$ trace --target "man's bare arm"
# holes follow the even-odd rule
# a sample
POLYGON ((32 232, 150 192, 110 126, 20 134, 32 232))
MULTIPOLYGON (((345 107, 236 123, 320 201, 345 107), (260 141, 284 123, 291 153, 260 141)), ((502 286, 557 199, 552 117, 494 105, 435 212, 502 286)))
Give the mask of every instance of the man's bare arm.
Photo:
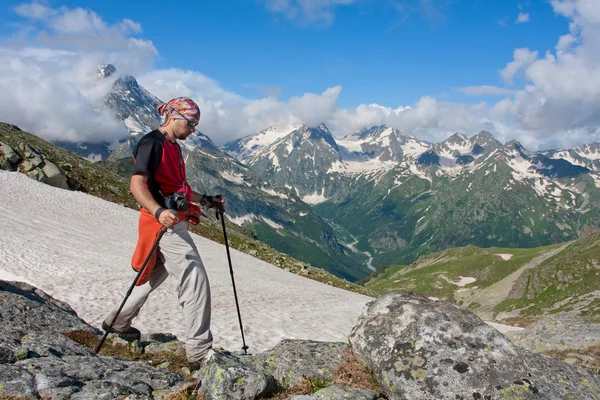
MULTIPOLYGON (((134 197, 142 207, 149 211, 152 215, 156 215, 156 213, 161 207, 154 199, 148 189, 145 185, 147 181, 147 174, 136 174, 131 177, 130 184, 130 190, 134 197)), ((168 228, 175 224, 178 220, 177 216, 170 212, 161 212, 158 219, 161 224, 168 228)))

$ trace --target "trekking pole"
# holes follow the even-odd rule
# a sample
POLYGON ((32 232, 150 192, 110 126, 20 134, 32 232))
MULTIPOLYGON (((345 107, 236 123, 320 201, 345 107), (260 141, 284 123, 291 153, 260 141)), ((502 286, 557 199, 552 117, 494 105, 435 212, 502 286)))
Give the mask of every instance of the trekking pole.
POLYGON ((152 247, 142 266, 139 271, 130 287, 117 311, 114 316, 108 328, 105 332, 101 340, 96 347, 94 351, 97 355, 111 330, 118 316, 135 286, 139 278, 143 272, 151 256, 157 247, 159 242, 163 235, 166 231, 166 227, 162 226, 152 247))
POLYGON ((245 340, 243 331, 242 322, 238 301, 232 266, 230 254, 227 237, 224 218, 222 210, 216 209, 216 218, 219 219, 220 214, 221 219, 224 238, 227 254, 229 265, 232 282, 238 317, 243 343, 242 349, 244 350, 244 354, 247 354, 247 350, 249 347, 245 344, 245 340))

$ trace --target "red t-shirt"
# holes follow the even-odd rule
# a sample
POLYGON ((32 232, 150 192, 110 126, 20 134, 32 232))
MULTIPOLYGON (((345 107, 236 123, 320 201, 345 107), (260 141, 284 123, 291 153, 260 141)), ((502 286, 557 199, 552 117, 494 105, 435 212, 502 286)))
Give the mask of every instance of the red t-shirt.
POLYGON ((164 197, 167 197, 176 192, 181 192, 185 194, 187 200, 191 202, 191 188, 187 182, 185 168, 185 164, 179 143, 172 143, 166 136, 156 129, 143 136, 136 145, 133 152, 134 162, 133 174, 144 173, 148 174, 147 186, 154 199, 163 207, 165 207, 164 197))

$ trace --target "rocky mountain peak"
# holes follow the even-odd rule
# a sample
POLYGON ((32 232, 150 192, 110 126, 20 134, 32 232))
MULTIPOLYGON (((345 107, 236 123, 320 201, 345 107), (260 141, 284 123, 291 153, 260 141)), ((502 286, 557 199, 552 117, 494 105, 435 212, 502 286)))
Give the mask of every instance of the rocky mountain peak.
POLYGON ((523 154, 527 153, 527 151, 518 141, 513 139, 504 144, 504 149, 511 151, 515 151, 523 154))
POLYGON ((97 73, 100 78, 106 78, 110 76, 116 72, 116 67, 112 64, 104 64, 106 65, 102 65, 98 68, 97 73))
POLYGON ((336 142, 328 128, 325 124, 321 124, 317 127, 309 127, 304 125, 297 131, 302 133, 302 141, 309 140, 314 142, 322 140, 328 144, 337 151, 339 151, 338 146, 336 142))
POLYGON ((469 141, 468 137, 467 137, 463 134, 459 132, 456 132, 448 138, 447 139, 443 141, 443 143, 452 144, 464 144, 464 143, 469 141))

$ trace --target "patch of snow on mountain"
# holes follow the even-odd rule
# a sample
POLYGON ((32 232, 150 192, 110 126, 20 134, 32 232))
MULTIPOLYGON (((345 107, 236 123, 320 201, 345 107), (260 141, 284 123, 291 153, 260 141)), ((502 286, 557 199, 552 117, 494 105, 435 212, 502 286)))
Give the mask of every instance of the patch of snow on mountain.
POLYGON ((346 171, 346 163, 342 163, 341 161, 337 161, 333 162, 329 169, 326 172, 326 174, 343 172, 346 171))
POLYGON ((432 178, 429 176, 423 171, 418 168, 418 166, 413 163, 408 163, 411 173, 415 175, 424 180, 426 180, 432 183, 432 178))
POLYGON ((219 171, 220 175, 225 179, 235 184, 239 185, 243 184, 244 180, 242 175, 235 174, 229 171, 219 171))
POLYGON ((261 186, 261 190, 266 193, 273 196, 279 197, 286 200, 288 199, 288 196, 282 193, 276 192, 276 191, 272 189, 262 188, 261 186))
POLYGON ((270 219, 263 216, 262 216, 259 218, 267 224, 275 229, 281 229, 284 227, 270 219))
POLYGON ((360 173, 368 171, 387 170, 394 167, 395 163, 391 161, 383 162, 377 159, 371 159, 373 160, 361 161, 345 161, 344 164, 345 168, 345 172, 352 174, 360 173))
POLYGON ((589 175, 594 181, 595 186, 598 188, 600 188, 600 176, 599 176, 596 174, 592 174, 590 173, 589 175))
POLYGON ((274 169, 278 171, 279 170, 281 169, 279 162, 278 156, 273 152, 269 152, 268 157, 272 164, 274 169))
POLYGON ((563 151, 556 152, 551 154, 548 154, 549 157, 553 159, 563 159, 571 163, 571 164, 585 167, 586 163, 581 160, 578 160, 572 157, 570 153, 567 151, 563 150, 563 151))
POLYGON ((600 160, 600 152, 598 151, 596 147, 593 147, 589 144, 581 146, 575 148, 574 151, 582 157, 583 157, 590 160, 600 160))
POLYGON ((237 155, 238 159, 243 162, 247 162, 259 151, 269 146, 279 140, 285 137, 299 128, 299 125, 292 125, 279 128, 277 127, 270 127, 244 140, 242 146, 242 150, 237 155))
POLYGON ((352 135, 346 137, 342 139, 336 139, 336 143, 337 143, 339 147, 343 147, 352 152, 362 152, 362 146, 361 148, 362 143, 365 143, 365 140, 360 139, 357 135, 352 135))
POLYGON ((312 204, 312 205, 321 203, 327 200, 327 198, 321 193, 320 195, 316 190, 313 194, 307 195, 303 197, 302 198, 303 201, 308 204, 312 204))
POLYGON ((286 154, 289 155, 294 149, 294 147, 291 139, 288 139, 286 145, 286 154))
POLYGON ((529 171, 529 169, 531 166, 531 162, 528 160, 522 157, 520 153, 516 152, 511 152, 510 154, 513 158, 508 158, 507 162, 509 166, 513 169, 512 175, 515 180, 520 181, 524 181, 528 179, 533 179, 542 177, 541 175, 535 172, 529 171))
POLYGON ((143 133, 148 131, 150 130, 146 128, 148 127, 143 126, 138 122, 135 120, 130 116, 123 120, 123 122, 131 134, 143 133))
POLYGON ((401 146, 402 149, 405 156, 412 159, 417 157, 426 151, 430 149, 431 146, 417 140, 411 139, 401 146))
POLYGON ((231 217, 228 213, 223 214, 232 222, 240 226, 245 222, 253 222, 251 221, 259 218, 254 214, 248 214, 236 217, 231 217))

